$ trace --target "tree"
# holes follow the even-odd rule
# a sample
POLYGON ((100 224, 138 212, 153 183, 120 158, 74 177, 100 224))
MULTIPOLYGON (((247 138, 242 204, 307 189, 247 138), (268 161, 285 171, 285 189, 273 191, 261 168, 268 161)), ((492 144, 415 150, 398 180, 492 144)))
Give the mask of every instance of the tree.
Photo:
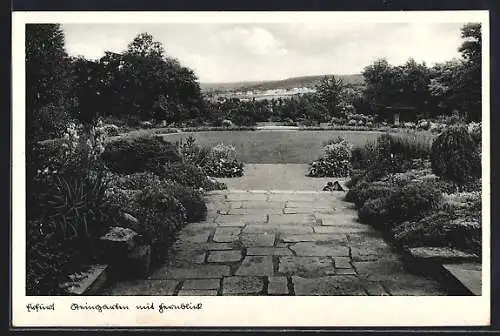
POLYGON ((37 141, 57 136, 65 126, 65 122, 69 117, 67 112, 70 108, 71 99, 67 96, 72 84, 70 73, 69 59, 64 47, 64 34, 59 24, 27 24, 25 33, 26 45, 25 61, 26 67, 26 117, 28 140, 37 141))
POLYGON ((144 120, 153 119, 171 122, 184 121, 188 119, 200 119, 203 114, 203 99, 197 78, 192 70, 182 66, 178 60, 165 55, 165 51, 160 42, 154 41, 152 36, 146 32, 137 36, 128 46, 126 51, 122 54, 107 53, 100 61, 105 67, 103 80, 106 84, 103 89, 104 96, 108 97, 106 112, 121 115, 135 115, 144 120))
POLYGON ((364 68, 362 73, 366 86, 363 93, 366 103, 369 107, 371 112, 374 114, 378 114, 388 105, 393 102, 396 95, 397 90, 395 86, 395 75, 394 68, 390 65, 386 59, 378 59, 372 64, 364 68))
POLYGON ((482 48, 481 23, 469 23, 462 27, 461 36, 464 40, 459 49, 464 61, 464 67, 461 72, 462 76, 459 91, 463 92, 462 108, 466 113, 468 118, 474 120, 480 120, 482 111, 482 82, 481 78, 482 72, 482 48))
POLYGON ((446 107, 450 110, 458 110, 467 118, 471 120, 481 120, 482 105, 481 82, 481 24, 467 24, 461 28, 461 36, 465 40, 459 48, 462 58, 435 65, 432 69, 431 78, 429 85, 429 89, 433 96, 438 99, 441 105, 446 107))
POLYGON ((334 76, 326 77, 325 75, 321 80, 316 86, 316 92, 315 96, 317 104, 317 109, 321 112, 319 121, 326 121, 331 119, 331 117, 340 115, 342 111, 341 108, 342 96, 344 92, 344 84, 342 80, 338 79, 334 76))
POLYGON ((104 95, 106 88, 106 70, 100 62, 89 61, 82 57, 77 57, 72 60, 72 73, 75 80, 75 84, 72 91, 77 100, 77 108, 75 114, 75 118, 84 125, 90 125, 96 120, 98 116, 106 114, 105 110, 108 103, 104 95))
POLYGON ((429 90, 430 76, 430 71, 425 63, 418 64, 414 59, 410 58, 403 66, 397 67, 395 69, 396 98, 399 103, 405 106, 415 107, 424 116, 429 115, 430 109, 431 95, 429 90))
POLYGON ((149 58, 162 59, 165 53, 164 49, 161 43, 153 40, 153 36, 148 33, 141 33, 133 39, 133 41, 128 45, 127 54, 133 56, 144 58, 149 58))

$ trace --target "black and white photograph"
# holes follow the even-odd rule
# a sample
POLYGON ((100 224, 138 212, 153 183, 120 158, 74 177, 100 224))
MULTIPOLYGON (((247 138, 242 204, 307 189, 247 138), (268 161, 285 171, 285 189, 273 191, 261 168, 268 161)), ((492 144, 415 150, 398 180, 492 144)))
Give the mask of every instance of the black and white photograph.
POLYGON ((49 303, 60 298, 70 298, 72 311, 120 314, 127 297, 160 298, 153 309, 162 302, 182 303, 193 314, 208 297, 266 297, 267 313, 285 297, 332 297, 322 308, 353 297, 379 297, 377 306, 396 297, 481 297, 490 293, 483 279, 489 258, 489 220, 484 211, 488 198, 489 159, 484 155, 489 132, 485 74, 490 69, 485 53, 489 28, 486 15, 429 16, 429 21, 405 16, 367 20, 348 13, 342 18, 310 13, 294 21, 290 13, 274 20, 263 14, 220 13, 205 20, 131 20, 102 20, 102 16, 43 20, 24 20, 20 29, 24 31, 23 92, 19 92, 25 116, 16 122, 24 136, 24 191, 24 210, 14 236, 26 252, 16 255, 25 281, 16 284, 30 311, 55 309, 49 303))

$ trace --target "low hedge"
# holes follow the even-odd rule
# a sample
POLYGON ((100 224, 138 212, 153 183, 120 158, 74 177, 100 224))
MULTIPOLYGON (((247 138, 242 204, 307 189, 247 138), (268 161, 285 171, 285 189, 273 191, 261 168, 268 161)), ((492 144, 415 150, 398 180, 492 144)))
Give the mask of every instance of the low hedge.
POLYGON ((441 191, 431 183, 415 182, 396 184, 378 181, 370 183, 364 182, 349 191, 346 196, 346 201, 355 203, 359 217, 362 222, 380 227, 389 228, 393 225, 400 223, 406 220, 415 218, 430 210, 436 209, 442 204, 443 200, 441 191))
POLYGON ((170 162, 181 162, 182 158, 175 145, 165 141, 161 137, 145 136, 128 139, 119 139, 108 143, 105 148, 102 158, 109 169, 115 173, 126 174, 147 171, 154 171, 163 165, 170 162))

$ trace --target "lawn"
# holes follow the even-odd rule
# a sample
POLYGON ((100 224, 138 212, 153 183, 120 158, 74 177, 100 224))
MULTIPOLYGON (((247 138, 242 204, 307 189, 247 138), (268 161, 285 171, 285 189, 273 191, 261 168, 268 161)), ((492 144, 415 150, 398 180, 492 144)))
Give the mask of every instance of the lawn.
POLYGON ((189 136, 193 136, 199 144, 203 144, 211 146, 221 143, 235 145, 239 160, 246 163, 308 163, 318 158, 321 154, 321 150, 323 142, 340 136, 344 138, 354 146, 361 146, 370 141, 374 141, 383 132, 339 131, 278 131, 259 130, 255 131, 228 131, 206 132, 180 133, 167 134, 163 136, 166 141, 175 142, 180 140, 184 140, 189 136))

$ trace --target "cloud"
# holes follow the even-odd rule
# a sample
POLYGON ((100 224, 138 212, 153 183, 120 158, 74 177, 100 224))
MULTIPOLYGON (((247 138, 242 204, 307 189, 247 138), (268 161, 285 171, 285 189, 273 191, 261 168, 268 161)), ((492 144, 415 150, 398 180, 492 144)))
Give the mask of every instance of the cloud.
POLYGON ((197 24, 193 23, 171 24, 63 24, 67 49, 71 54, 81 54, 90 58, 102 56, 105 50, 122 51, 135 36, 142 32, 150 32, 155 39, 163 44, 168 55, 179 59, 181 63, 192 68, 197 74, 200 80, 206 82, 276 79, 305 75, 358 73, 377 58, 386 57, 392 64, 402 64, 411 57, 420 62, 425 61, 429 64, 445 61, 458 56, 457 50, 461 42, 460 35, 461 23, 390 23, 336 22, 328 23, 314 23, 238 24, 197 24))
POLYGON ((281 55, 287 52, 283 47, 283 43, 277 39, 274 35, 267 30, 261 27, 231 27, 228 29, 222 30, 218 36, 220 45, 221 43, 224 48, 232 49, 233 48, 240 48, 243 52, 259 56, 270 56, 281 55))

